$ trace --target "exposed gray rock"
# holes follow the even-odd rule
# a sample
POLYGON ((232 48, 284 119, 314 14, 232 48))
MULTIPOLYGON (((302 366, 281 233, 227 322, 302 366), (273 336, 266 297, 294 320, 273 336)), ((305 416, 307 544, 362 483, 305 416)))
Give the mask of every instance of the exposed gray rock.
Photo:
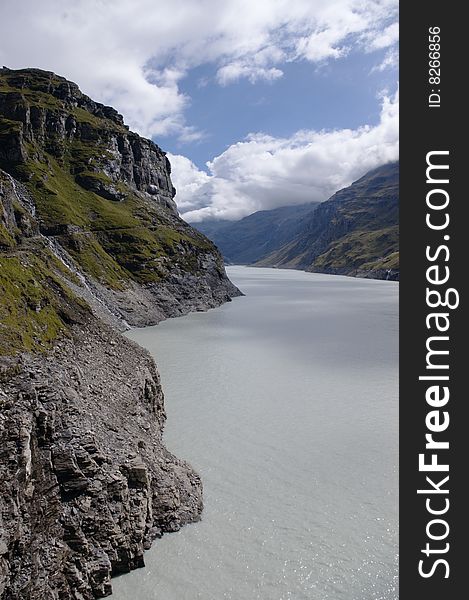
POLYGON ((143 553, 161 533, 177 530, 186 523, 199 519, 202 508, 202 486, 198 476, 186 462, 177 459, 166 450, 162 441, 165 413, 159 377, 151 357, 136 345, 90 317, 87 322, 73 327, 71 339, 61 340, 50 355, 0 359, 0 426, 0 478, 2 485, 0 504, 0 597, 4 600, 51 598, 91 600, 111 594, 111 575, 125 572, 144 565, 143 553))
POLYGON ((145 351, 117 333, 131 326, 155 324, 165 318, 217 306, 240 293, 227 278, 221 256, 213 244, 178 217, 168 159, 157 145, 129 131, 117 111, 92 101, 74 84, 52 73, 36 70, 0 70, 0 297, 0 600, 90 600, 111 594, 111 576, 145 565, 143 554, 155 539, 201 517, 203 488, 199 477, 188 464, 169 453, 162 442, 165 415, 162 389, 154 362, 145 351))
MULTIPOLYGON (((25 163, 28 157, 28 144, 36 142, 59 159, 63 157, 67 141, 78 139, 102 148, 98 167, 90 163, 90 173, 77 173, 77 180, 87 189, 92 189, 107 197, 110 186, 102 180, 93 179, 92 175, 103 173, 113 182, 125 181, 139 191, 154 195, 156 190, 161 201, 175 208, 173 201, 175 190, 170 179, 171 167, 166 155, 155 143, 128 130, 121 115, 114 109, 96 102, 81 92, 77 85, 53 73, 34 69, 27 69, 14 72, 7 70, 10 84, 19 90, 42 92, 51 97, 51 105, 29 104, 21 92, 0 94, 0 114, 7 119, 18 123, 18 129, 0 145, 0 157, 11 163, 25 163), (105 129, 93 127, 92 118, 107 119, 116 126, 105 129), (76 109, 89 113, 91 120, 83 122, 74 116, 76 109), (54 109, 53 98, 62 102, 60 110, 54 109)), ((115 199, 114 194, 110 193, 111 199, 115 199)))

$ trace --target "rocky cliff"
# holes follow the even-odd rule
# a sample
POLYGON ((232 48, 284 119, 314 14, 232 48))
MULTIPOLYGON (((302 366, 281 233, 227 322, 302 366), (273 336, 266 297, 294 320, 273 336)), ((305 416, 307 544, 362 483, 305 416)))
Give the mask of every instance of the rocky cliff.
POLYGON ((117 333, 131 325, 153 324, 164 318, 219 305, 239 293, 226 276, 221 256, 212 243, 178 217, 167 158, 157 145, 129 131, 115 110, 92 101, 73 84, 51 73, 34 70, 12 71, 0 69, 0 594, 1 600, 50 598, 90 600, 111 594, 111 576, 143 565, 143 553, 157 537, 201 517, 203 491, 199 477, 188 464, 172 456, 161 442, 165 417, 163 396, 155 364, 146 352, 117 333))
MULTIPOLYGON (((51 73, 35 70, 13 71, 4 68, 0 72, 0 167, 20 183, 10 182, 34 213, 39 233, 46 237, 54 253, 73 270, 82 272, 87 284, 86 299, 109 309, 109 317, 140 326, 158 321, 165 317, 216 306, 239 293, 226 276, 221 256, 210 241, 179 218, 174 200, 175 190, 171 184, 169 160, 157 145, 129 131, 116 110, 94 102, 80 91, 76 85, 51 73)), ((0 243, 9 249, 15 246, 15 236, 7 236, 4 223, 0 230, 0 243)))
POLYGON ((94 599, 111 594, 111 576, 145 565, 142 553, 165 532, 175 531, 188 522, 198 520, 202 509, 202 487, 199 477, 188 464, 175 458, 163 446, 162 435, 165 416, 162 391, 154 363, 147 353, 83 311, 75 316, 67 336, 60 339, 46 355, 31 354, 0 360, 0 441, 1 445, 0 478, 2 489, 0 500, 0 598, 5 599, 94 599))

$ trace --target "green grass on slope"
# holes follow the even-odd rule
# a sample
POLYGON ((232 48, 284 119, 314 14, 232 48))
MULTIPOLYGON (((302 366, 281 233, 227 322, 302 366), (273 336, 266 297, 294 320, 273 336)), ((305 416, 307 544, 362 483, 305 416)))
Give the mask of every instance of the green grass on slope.
POLYGON ((42 164, 31 161, 27 166, 32 176, 27 186, 36 200, 37 208, 45 228, 61 234, 59 226, 75 225, 83 232, 69 233, 67 238, 60 239, 85 271, 103 283, 115 289, 122 289, 129 278, 141 283, 150 283, 160 281, 162 258, 176 259, 181 253, 179 264, 193 270, 197 266, 189 260, 189 253, 181 252, 183 245, 194 246, 199 249, 208 249, 212 246, 203 236, 191 235, 191 230, 183 226, 181 231, 175 230, 173 224, 164 222, 162 212, 136 196, 128 189, 125 197, 120 203, 109 200, 79 186, 72 174, 52 157, 47 156, 48 164, 42 164))
MULTIPOLYGON (((394 251, 398 245, 398 227, 396 226, 374 231, 356 231, 349 234, 332 243, 331 247, 327 251, 316 258, 312 264, 313 269, 331 269, 339 271, 354 270, 354 269, 363 268, 370 263, 380 262, 381 264, 389 254, 399 254, 394 251)), ((393 268, 391 267, 379 267, 382 268, 393 268)))
POLYGON ((47 350, 60 333, 65 333, 68 325, 78 317, 79 313, 87 310, 87 305, 75 296, 48 267, 44 261, 29 252, 18 257, 0 256, 0 292, 2 300, 0 304, 0 356, 23 351, 42 351, 47 350))
MULTIPOLYGON (((144 284, 157 282, 168 273, 168 266, 175 263, 191 272, 195 272, 199 267, 197 256, 200 250, 213 250, 213 246, 203 237, 151 200, 146 201, 124 182, 113 182, 106 173, 104 166, 112 157, 110 150, 112 136, 129 134, 127 129, 111 119, 97 116, 82 108, 66 106, 61 99, 47 92, 51 86, 65 85, 66 81, 49 74, 33 71, 20 76, 28 78, 26 87, 15 88, 18 75, 12 72, 3 73, 0 79, 0 94, 6 93, 10 103, 23 109, 34 107, 40 111, 46 111, 50 120, 72 117, 80 124, 80 134, 73 136, 58 136, 48 129, 44 140, 25 141, 22 136, 22 123, 0 117, 0 135, 10 144, 21 145, 26 161, 0 165, 25 184, 34 200, 42 230, 48 235, 55 235, 87 273, 113 289, 122 289, 131 280, 144 284), (111 200, 96 193, 102 187, 114 187, 122 196, 120 201, 111 200)), ((12 242, 5 228, 0 227, 0 245, 10 248, 12 242)))
POLYGON ((374 261, 366 263, 360 266, 360 270, 364 271, 389 270, 399 271, 399 252, 397 251, 381 259, 374 261))
MULTIPOLYGON (((13 248, 16 244, 15 240, 7 229, 4 224, 0 222, 0 249, 5 248, 13 248)), ((3 209, 1 201, 0 202, 0 216, 3 209)))

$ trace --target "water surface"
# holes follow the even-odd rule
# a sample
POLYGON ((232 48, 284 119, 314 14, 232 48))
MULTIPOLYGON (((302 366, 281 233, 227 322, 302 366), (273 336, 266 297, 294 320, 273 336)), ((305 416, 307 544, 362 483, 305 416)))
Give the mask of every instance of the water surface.
POLYGON ((146 567, 114 580, 114 597, 118 600, 330 600, 397 600, 397 583, 398 345, 398 284, 284 270, 229 267, 229 276, 247 296, 213 310, 166 321, 158 326, 130 331, 129 336, 150 350, 158 364, 165 393, 168 418, 164 440, 171 451, 191 462, 203 478, 205 507, 202 521, 156 541, 152 549, 145 554, 146 567))

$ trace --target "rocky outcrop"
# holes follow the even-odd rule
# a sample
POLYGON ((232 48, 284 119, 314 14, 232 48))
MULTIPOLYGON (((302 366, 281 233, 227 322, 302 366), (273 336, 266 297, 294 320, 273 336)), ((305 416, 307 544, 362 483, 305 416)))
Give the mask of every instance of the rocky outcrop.
POLYGON ((161 533, 177 530, 186 523, 198 519, 202 508, 201 480, 188 464, 175 458, 163 447, 162 436, 165 415, 162 390, 154 363, 147 353, 89 315, 70 329, 70 338, 60 340, 48 355, 27 355, 0 359, 0 479, 3 483, 0 504, 0 598, 7 600, 46 598, 91 600, 111 594, 111 576, 145 565, 143 553, 161 533))
POLYGON ((0 69, 0 599, 5 600, 90 600, 111 594, 111 577, 144 565, 144 552, 155 538, 200 518, 202 507, 202 484, 191 466, 168 453, 162 441, 165 416, 163 394, 155 364, 145 351, 119 334, 130 325, 154 324, 167 317, 214 307, 240 293, 225 275, 222 258, 212 243, 178 217, 167 157, 154 143, 129 132, 117 112, 88 98, 72 83, 51 73, 34 70, 14 71, 0 69))
POLYGON ((33 69, 14 71, 5 68, 0 70, 0 75, 7 84, 6 92, 0 93, 0 114, 3 118, 3 143, 0 149, 0 159, 11 164, 23 164, 39 155, 38 150, 40 148, 63 160, 74 140, 93 145, 92 153, 84 163, 80 164, 80 157, 75 156, 74 175, 80 185, 109 199, 119 201, 125 196, 118 188, 118 182, 124 182, 141 192, 150 194, 157 201, 176 211, 176 205, 173 200, 175 193, 170 177, 170 165, 163 151, 151 141, 129 131, 120 114, 114 109, 95 102, 81 92, 76 84, 52 73, 33 69))

